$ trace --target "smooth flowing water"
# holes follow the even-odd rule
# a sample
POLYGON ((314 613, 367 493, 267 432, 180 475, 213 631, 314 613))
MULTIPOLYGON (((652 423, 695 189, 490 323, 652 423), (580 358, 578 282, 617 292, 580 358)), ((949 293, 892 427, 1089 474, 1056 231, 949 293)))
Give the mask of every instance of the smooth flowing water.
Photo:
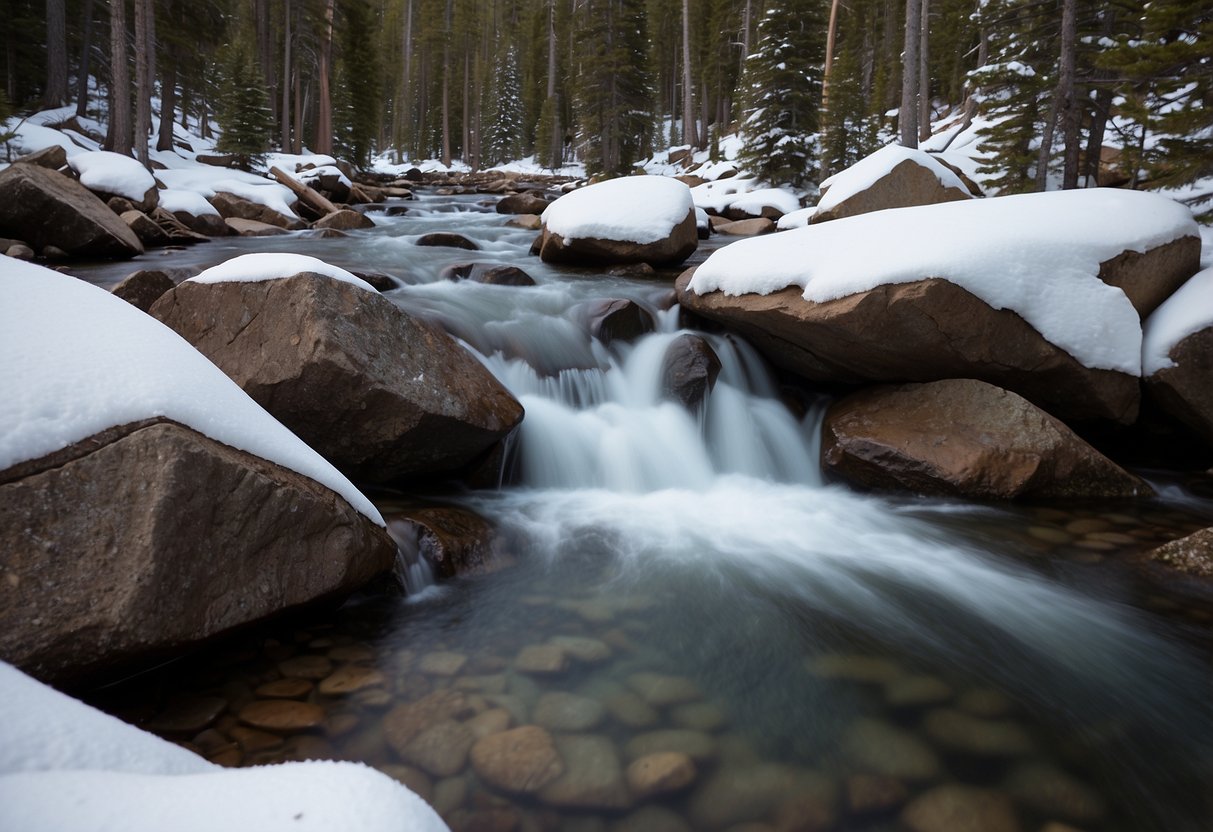
MULTIPOLYGON (((503 569, 426 588, 406 599, 374 593, 332 615, 273 626, 102 697, 115 710, 162 725, 185 694, 222 699, 224 714, 202 732, 167 733, 233 765, 321 755, 364 760, 402 779, 434 803, 455 829, 742 829, 926 830, 1206 830, 1213 827, 1213 716, 1208 607, 1159 597, 1121 563, 1133 554, 1210 523, 1213 503, 1177 487, 1168 502, 1025 510, 866 495, 823 481, 817 459, 822 402, 791 398, 752 347, 732 336, 699 332, 721 359, 722 370, 704 406, 694 413, 662 395, 662 365, 669 344, 683 333, 667 279, 631 279, 547 266, 525 253, 535 233, 512 228, 475 197, 430 198, 348 240, 232 240, 161 258, 172 266, 200 267, 251 250, 293 250, 354 269, 387 272, 406 284, 387 295, 404 309, 437 320, 473 349, 527 409, 501 489, 442 497, 489 519, 497 529, 503 569), (538 723, 555 734, 567 772, 537 793, 504 792, 467 761, 469 739, 503 726, 538 723), (282 737, 240 726, 239 711, 284 677, 316 680, 291 694, 326 708, 325 725, 282 737), (590 305, 604 298, 631 298, 653 314, 657 330, 631 343, 602 344, 589 335, 590 305), (443 267, 469 261, 519 264, 539 283, 531 288, 442 280, 443 267), (446 734, 401 736, 398 726, 447 691, 466 697, 446 734), (662 777, 627 764, 665 750, 686 754, 693 766, 662 777), (452 229, 478 242, 481 252, 416 247, 417 235, 452 229)), ((414 553, 403 555, 414 590, 429 582, 414 553)), ((105 285, 130 270, 103 266, 85 276, 105 285)), ((379 504, 390 519, 408 500, 383 494, 379 504)))

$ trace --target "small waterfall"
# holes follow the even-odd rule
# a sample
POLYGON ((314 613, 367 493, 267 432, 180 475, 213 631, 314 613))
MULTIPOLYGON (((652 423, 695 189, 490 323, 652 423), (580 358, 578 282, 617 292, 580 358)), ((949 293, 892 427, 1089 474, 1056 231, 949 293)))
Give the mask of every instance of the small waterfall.
POLYGON ((419 596, 436 586, 434 573, 427 559, 421 554, 418 536, 418 527, 410 522, 394 519, 388 522, 387 531, 397 546, 394 576, 408 598, 419 596))

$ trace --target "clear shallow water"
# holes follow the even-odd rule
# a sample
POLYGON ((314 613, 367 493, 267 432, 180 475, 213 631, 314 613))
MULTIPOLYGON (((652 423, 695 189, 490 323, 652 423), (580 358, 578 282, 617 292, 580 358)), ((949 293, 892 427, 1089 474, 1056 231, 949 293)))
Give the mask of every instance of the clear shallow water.
MULTIPOLYGON (((511 566, 493 574, 450 582, 407 602, 377 594, 340 612, 252 634, 113 698, 111 707, 148 719, 182 693, 219 697, 225 705, 206 730, 175 734, 225 762, 248 764, 310 755, 362 759, 406 780, 460 828, 725 828, 756 821, 782 828, 899 829, 899 815, 953 783, 981 789, 967 797, 1028 831, 1055 820, 1088 830, 1209 829, 1213 742, 1206 609, 1195 607, 1167 619, 1139 609, 1158 605, 1116 561, 1208 521, 1209 503, 1186 492, 1170 495, 1183 513, 1162 506, 1016 510, 866 496, 822 481, 817 464, 818 406, 794 416, 762 361, 741 340, 706 334, 724 366, 705 408, 695 415, 660 397, 661 358, 678 331, 677 311, 666 311, 668 283, 552 269, 525 255, 534 233, 510 229, 468 197, 430 203, 347 241, 238 240, 167 257, 200 266, 249 250, 295 250, 355 269, 384 271, 409 284, 387 295, 404 308, 434 318, 474 348, 528 410, 512 454, 509 488, 453 498, 495 523, 511 566), (597 754, 565 753, 581 781, 553 796, 510 796, 487 784, 465 760, 442 764, 390 741, 393 712, 448 688, 465 693, 476 713, 507 711, 512 724, 546 723, 556 735, 593 736, 597 754), (278 736, 240 739, 240 714, 262 684, 297 674, 300 656, 373 681, 355 690, 311 689, 299 695, 325 709, 323 725, 278 736), (694 781, 673 794, 641 799, 618 786, 631 756, 674 747, 696 752, 694 781), (603 297, 635 299, 654 314, 659 330, 631 345, 602 346, 587 334, 585 307, 603 297), (472 260, 520 264, 541 285, 516 288, 440 280, 442 267, 472 260), (522 653, 561 638, 589 639, 603 648, 548 673, 530 668, 522 653), (411 241, 431 230, 457 230, 482 244, 483 252, 415 247, 411 241), (682 695, 668 702, 639 674, 661 674, 682 695), (685 735, 652 739, 653 731, 674 729, 685 735)), ((90 278, 111 283, 111 266, 90 278)))

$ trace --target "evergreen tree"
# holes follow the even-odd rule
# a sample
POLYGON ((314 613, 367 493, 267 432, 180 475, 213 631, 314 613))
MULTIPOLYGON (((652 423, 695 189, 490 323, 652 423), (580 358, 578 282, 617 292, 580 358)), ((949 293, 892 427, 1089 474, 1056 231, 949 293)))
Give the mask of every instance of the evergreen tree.
POLYGON ((580 67, 577 76, 576 107, 587 172, 619 175, 630 173, 633 165, 652 145, 650 114, 653 96, 647 66, 648 45, 644 10, 641 0, 585 0, 585 17, 578 32, 580 67))
POLYGON ((345 83, 343 107, 346 111, 339 117, 337 113, 337 101, 333 102, 334 133, 344 132, 344 154, 359 167, 369 164, 373 144, 379 132, 381 105, 381 83, 379 57, 376 47, 376 26, 375 15, 369 0, 346 0, 342 5, 343 23, 340 34, 341 52, 338 73, 345 83))
POLYGON ((563 144, 559 133, 556 129, 556 122, 558 110, 558 103, 555 97, 551 97, 544 100, 535 131, 535 146, 537 162, 545 167, 554 169, 560 167, 563 163, 563 144))
POLYGON ((241 48, 234 48, 229 57, 223 79, 217 118, 221 131, 217 146, 218 151, 234 155, 240 168, 248 169, 261 160, 270 147, 275 126, 266 91, 248 51, 241 48))
POLYGON ((524 135, 523 106, 519 77, 517 53, 513 45, 503 45, 498 50, 489 91, 488 114, 483 149, 483 160, 491 166, 514 160, 521 156, 522 140, 524 135))
POLYGON ((742 128, 743 146, 741 162, 751 172, 774 185, 785 183, 804 188, 814 176, 824 48, 825 16, 822 0, 773 0, 759 26, 759 45, 747 60, 741 83, 745 109, 742 128))

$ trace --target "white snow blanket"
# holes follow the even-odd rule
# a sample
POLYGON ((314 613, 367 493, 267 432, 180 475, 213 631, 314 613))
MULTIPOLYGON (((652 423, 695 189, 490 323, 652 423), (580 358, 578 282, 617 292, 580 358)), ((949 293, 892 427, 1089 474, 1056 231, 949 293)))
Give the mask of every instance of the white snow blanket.
POLYGON ((567 241, 590 239, 622 241, 647 244, 666 239, 694 208, 690 190, 685 184, 665 177, 642 175, 611 179, 573 191, 559 198, 545 209, 542 220, 547 229, 567 241))
POLYGON ((833 208, 845 200, 870 187, 900 164, 909 161, 922 167, 933 173, 944 187, 955 188, 969 195, 968 189, 957 174, 928 153, 896 144, 890 144, 873 153, 851 166, 826 179, 820 186, 823 190, 828 189, 818 202, 818 210, 823 211, 833 208))
POLYGON ((0 470, 57 451, 106 429, 154 417, 167 417, 222 443, 289 468, 337 492, 360 512, 382 527, 385 522, 370 501, 338 471, 243 392, 240 387, 175 332, 124 301, 81 280, 10 258, 0 258, 0 282, 5 298, 0 307, 0 439, 0 470))
POLYGON ((139 202, 143 200, 148 190, 155 188, 156 183, 152 175, 134 158, 107 151, 86 151, 69 154, 69 165, 79 176, 81 184, 92 190, 120 196, 139 202))
POLYGON ((1127 250, 1142 252, 1199 231, 1188 209, 1164 197, 1133 191, 1093 189, 1012 196, 879 211, 768 236, 742 240, 715 251, 695 273, 689 289, 701 294, 719 290, 729 295, 766 294, 791 286, 802 286, 804 299, 821 303, 883 286, 936 277, 955 283, 997 309, 1009 309, 1020 315, 1046 339, 1088 367, 1140 374, 1142 333, 1138 315, 1122 291, 1098 279, 1099 264, 1127 250))
POLYGON ((801 209, 800 201, 796 196, 786 189, 778 188, 766 188, 749 192, 733 200, 728 207, 756 217, 761 215, 764 208, 770 208, 782 214, 787 214, 801 209))
POLYGON ((370 284, 346 270, 310 256, 290 253, 276 253, 264 252, 238 256, 208 269, 196 276, 189 278, 188 282, 205 283, 236 282, 257 282, 287 277, 306 272, 316 273, 349 283, 371 292, 378 293, 370 284))
POLYGON ((1145 322, 1142 351, 1143 375, 1150 376, 1163 369, 1176 366, 1169 356, 1171 349, 1188 336, 1213 326, 1213 268, 1206 268, 1191 278, 1151 314, 1145 322))
POLYGON ((415 794, 382 773, 360 764, 315 761, 244 769, 225 769, 45 686, 0 661, 0 829, 28 832, 194 832, 328 832, 345 828, 362 832, 437 832, 448 829, 435 812, 415 794))
POLYGON ((777 230, 790 230, 796 228, 801 228, 809 224, 811 219, 818 209, 815 205, 784 214, 777 223, 777 230))
POLYGON ((691 193, 695 206, 710 212, 720 214, 732 204, 751 190, 755 185, 757 180, 749 178, 734 177, 723 180, 706 182, 691 189, 691 193))
POLYGON ((214 197, 217 192, 226 192, 270 208, 288 217, 297 217, 290 205, 296 200, 293 193, 284 186, 252 173, 204 165, 196 165, 157 172, 158 177, 169 188, 192 191, 206 198, 214 197))
POLYGON ((219 212, 201 195, 192 191, 170 188, 159 191, 159 206, 170 212, 184 212, 196 217, 207 216, 220 216, 219 212))

